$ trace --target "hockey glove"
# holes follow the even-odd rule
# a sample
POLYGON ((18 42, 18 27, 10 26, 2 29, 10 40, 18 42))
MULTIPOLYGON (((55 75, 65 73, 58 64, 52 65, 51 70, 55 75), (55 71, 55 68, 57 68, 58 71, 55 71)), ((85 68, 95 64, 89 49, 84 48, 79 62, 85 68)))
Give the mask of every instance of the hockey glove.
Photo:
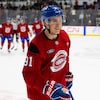
POLYGON ((43 94, 45 94, 49 96, 51 100, 64 100, 66 98, 69 98, 70 96, 69 91, 66 89, 68 88, 66 88, 61 84, 57 83, 54 81, 47 81, 43 89, 43 94), (65 98, 63 99, 61 98, 65 98))
POLYGON ((73 74, 70 72, 68 72, 65 77, 66 85, 69 90, 72 86, 73 84, 73 74))

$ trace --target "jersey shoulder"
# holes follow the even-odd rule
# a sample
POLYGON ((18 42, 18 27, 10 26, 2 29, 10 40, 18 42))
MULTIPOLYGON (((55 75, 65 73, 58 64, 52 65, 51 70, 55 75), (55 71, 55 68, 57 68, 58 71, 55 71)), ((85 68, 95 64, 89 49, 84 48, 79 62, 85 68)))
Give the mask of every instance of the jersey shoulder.
POLYGON ((6 24, 6 22, 4 22, 3 21, 2 26, 5 26, 6 24))
POLYGON ((40 34, 39 34, 33 38, 30 44, 30 48, 33 48, 30 50, 32 50, 34 51, 32 52, 38 53, 42 50, 44 45, 42 44, 44 44, 44 40, 41 32, 40 34), (42 42, 41 43, 41 41, 42 41, 42 42), (33 49, 34 49, 35 50, 33 50, 33 49))
POLYGON ((70 39, 68 33, 64 30, 60 30, 60 37, 66 41, 70 41, 70 39))

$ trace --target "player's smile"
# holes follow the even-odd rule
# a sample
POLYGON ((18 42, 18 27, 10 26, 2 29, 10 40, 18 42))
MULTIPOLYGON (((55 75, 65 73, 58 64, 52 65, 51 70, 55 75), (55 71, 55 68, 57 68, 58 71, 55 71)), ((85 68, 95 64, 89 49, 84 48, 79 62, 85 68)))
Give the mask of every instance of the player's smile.
POLYGON ((55 34, 59 34, 60 30, 61 29, 55 29, 55 34))
POLYGON ((55 28, 56 31, 60 31, 60 27, 59 29, 55 28))

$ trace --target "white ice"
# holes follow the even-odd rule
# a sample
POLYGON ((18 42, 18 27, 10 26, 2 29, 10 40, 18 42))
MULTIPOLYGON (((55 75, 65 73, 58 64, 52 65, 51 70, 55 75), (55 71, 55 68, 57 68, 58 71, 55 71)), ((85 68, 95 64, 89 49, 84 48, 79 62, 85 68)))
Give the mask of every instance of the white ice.
MULTIPOLYGON (((77 37, 78 36, 72 36, 74 37, 70 37, 71 41, 70 58, 70 69, 73 73, 74 75, 74 79, 73 86, 71 90, 75 99, 76 100, 100 100, 100 61, 100 37, 86 37, 81 36, 77 37)), ((5 46, 2 51, 1 49, 0 52, 0 100, 27 100, 27 96, 25 83, 22 76, 22 70, 26 55, 27 50, 23 53, 21 49, 20 43, 18 46, 18 50, 14 51, 13 49, 11 53, 9 53, 7 52, 6 43, 5 46)))

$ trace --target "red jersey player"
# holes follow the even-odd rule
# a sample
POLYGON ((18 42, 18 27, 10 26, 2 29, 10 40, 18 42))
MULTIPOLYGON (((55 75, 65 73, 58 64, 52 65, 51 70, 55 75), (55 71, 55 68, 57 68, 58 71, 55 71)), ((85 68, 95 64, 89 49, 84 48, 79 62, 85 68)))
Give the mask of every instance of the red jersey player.
POLYGON ((12 35, 14 34, 13 29, 13 27, 11 23, 11 18, 7 17, 6 22, 2 23, 2 35, 1 48, 2 49, 6 38, 8 41, 8 52, 10 52, 10 48, 12 40, 12 35))
POLYGON ((25 48, 25 39, 27 42, 27 48, 29 45, 29 29, 28 25, 22 17, 20 20, 20 24, 19 22, 17 29, 17 33, 19 33, 21 39, 23 52, 24 52, 25 48))
POLYGON ((41 20, 39 20, 36 18, 35 18, 33 23, 32 24, 32 30, 35 34, 36 35, 42 31, 43 30, 43 26, 41 20))
POLYGON ((41 11, 41 15, 43 23, 44 23, 45 29, 32 40, 28 49, 26 60, 22 71, 25 82, 27 87, 27 91, 29 100, 70 100, 71 97, 72 99, 73 100, 74 100, 72 95, 71 94, 70 89, 72 85, 72 81, 73 77, 72 73, 70 72, 69 63, 69 55, 70 43, 70 39, 67 33, 63 30, 61 30, 62 24, 62 16, 63 14, 61 8, 60 8, 56 6, 50 6, 52 5, 44 7, 41 11))

